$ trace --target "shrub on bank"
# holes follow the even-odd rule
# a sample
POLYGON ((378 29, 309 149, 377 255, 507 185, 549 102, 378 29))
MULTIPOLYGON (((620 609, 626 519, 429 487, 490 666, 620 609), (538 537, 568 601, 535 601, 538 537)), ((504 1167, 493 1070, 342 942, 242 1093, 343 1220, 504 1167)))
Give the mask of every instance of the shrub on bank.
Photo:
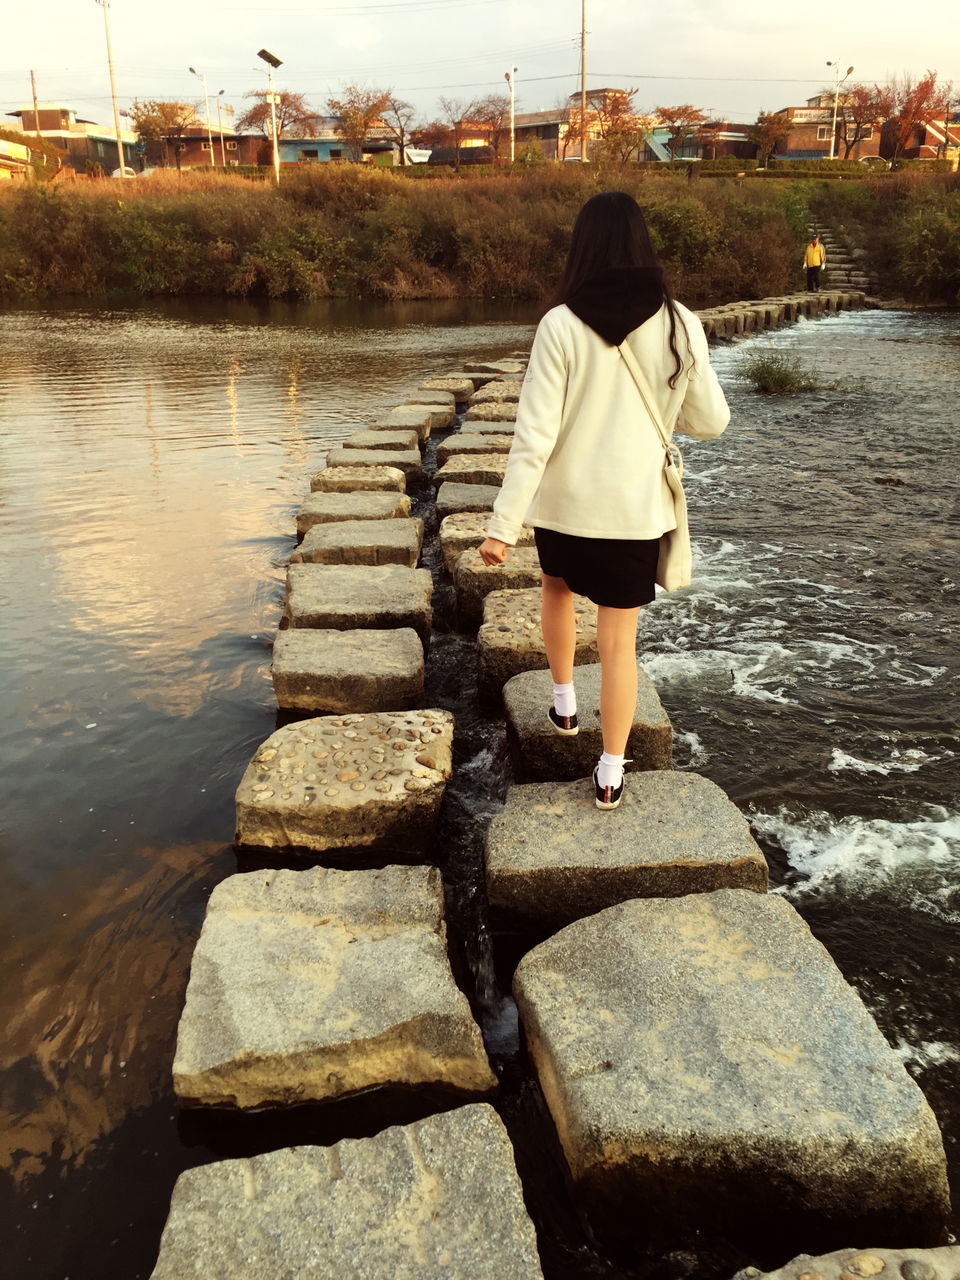
POLYGON ((765 394, 790 394, 818 390, 821 384, 812 370, 805 367, 798 358, 771 352, 756 352, 737 363, 735 371, 751 383, 756 391, 765 394))

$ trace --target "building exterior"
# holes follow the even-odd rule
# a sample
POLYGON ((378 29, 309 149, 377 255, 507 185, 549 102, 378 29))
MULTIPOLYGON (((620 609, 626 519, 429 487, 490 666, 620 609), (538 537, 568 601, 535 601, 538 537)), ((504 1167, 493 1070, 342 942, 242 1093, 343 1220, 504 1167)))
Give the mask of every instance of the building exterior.
MULTIPOLYGON (((38 121, 40 136, 48 140, 64 152, 64 162, 80 173, 97 172, 113 173, 119 166, 119 157, 115 130, 78 116, 74 108, 61 102, 38 103, 36 115, 32 104, 7 113, 19 120, 19 127, 27 134, 36 133, 38 121)), ((121 129, 121 137, 126 165, 135 170, 142 169, 141 159, 136 149, 137 135, 133 129, 121 129)))
MULTIPOLYGON (((953 159, 955 163, 960 155, 960 112, 953 108, 938 118, 931 117, 915 127, 906 147, 901 150, 900 157, 904 159, 925 159, 946 158, 953 159)), ((880 155, 892 159, 895 145, 890 125, 885 123, 882 131, 880 155)))
POLYGON ((221 149, 221 131, 215 127, 211 129, 209 137, 206 125, 199 123, 190 126, 178 137, 171 136, 167 140, 168 154, 184 168, 211 167, 210 135, 213 143, 213 167, 223 167, 267 165, 272 163, 271 142, 261 134, 239 134, 231 129, 223 129, 222 134, 223 145, 221 149))
MULTIPOLYGON (((349 162, 352 158, 352 148, 336 131, 337 117, 324 116, 315 118, 311 136, 303 138, 281 138, 279 142, 281 163, 299 163, 349 162)), ((363 161, 390 166, 399 163, 399 149, 384 124, 373 124, 363 146, 363 161)))
MULTIPOLYGON (((807 100, 804 107, 785 107, 774 113, 788 121, 790 131, 784 143, 779 145, 775 154, 787 159, 829 159, 833 126, 834 94, 821 94, 807 100)), ((850 150, 849 159, 858 159, 880 156, 881 128, 875 125, 867 125, 859 130, 860 136, 850 150)), ((843 94, 839 96, 837 141, 834 151, 835 158, 846 158, 847 147, 844 143, 843 94)), ((853 138, 854 128, 849 125, 849 136, 853 138)))
POLYGON ((31 152, 27 146, 0 138, 0 181, 26 178, 31 168, 31 152))

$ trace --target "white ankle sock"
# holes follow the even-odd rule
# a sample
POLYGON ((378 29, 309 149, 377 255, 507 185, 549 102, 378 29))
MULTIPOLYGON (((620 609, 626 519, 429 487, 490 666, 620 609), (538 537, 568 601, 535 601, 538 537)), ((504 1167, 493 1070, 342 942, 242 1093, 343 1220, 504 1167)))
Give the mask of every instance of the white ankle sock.
POLYGON ((617 755, 603 752, 598 765, 597 780, 599 786, 616 788, 622 783, 625 757, 623 754, 617 755))
POLYGON ((553 701, 554 709, 557 715, 569 717, 574 716, 577 711, 576 697, 573 683, 553 684, 553 701))

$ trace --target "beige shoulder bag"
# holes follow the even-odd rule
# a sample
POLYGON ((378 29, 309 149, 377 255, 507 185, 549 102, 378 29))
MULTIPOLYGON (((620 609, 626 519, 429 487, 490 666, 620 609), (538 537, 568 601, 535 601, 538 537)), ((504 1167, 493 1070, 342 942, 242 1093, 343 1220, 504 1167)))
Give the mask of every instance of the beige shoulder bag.
POLYGON ((669 592, 691 585, 692 556, 685 494, 682 486, 683 458, 678 447, 671 443, 648 382, 634 355, 624 343, 618 349, 634 380, 664 449, 664 473, 673 498, 676 528, 662 535, 656 575, 656 583, 669 592))

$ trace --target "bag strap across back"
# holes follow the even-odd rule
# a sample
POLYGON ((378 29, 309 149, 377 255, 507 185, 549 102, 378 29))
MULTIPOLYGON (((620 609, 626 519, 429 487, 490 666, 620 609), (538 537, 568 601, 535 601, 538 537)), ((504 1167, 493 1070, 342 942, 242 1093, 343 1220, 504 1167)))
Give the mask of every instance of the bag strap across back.
POLYGON ((667 455, 668 462, 672 462, 681 478, 683 473, 683 458, 678 447, 671 442, 648 381, 633 353, 623 342, 617 348, 633 378, 642 399, 667 455))

